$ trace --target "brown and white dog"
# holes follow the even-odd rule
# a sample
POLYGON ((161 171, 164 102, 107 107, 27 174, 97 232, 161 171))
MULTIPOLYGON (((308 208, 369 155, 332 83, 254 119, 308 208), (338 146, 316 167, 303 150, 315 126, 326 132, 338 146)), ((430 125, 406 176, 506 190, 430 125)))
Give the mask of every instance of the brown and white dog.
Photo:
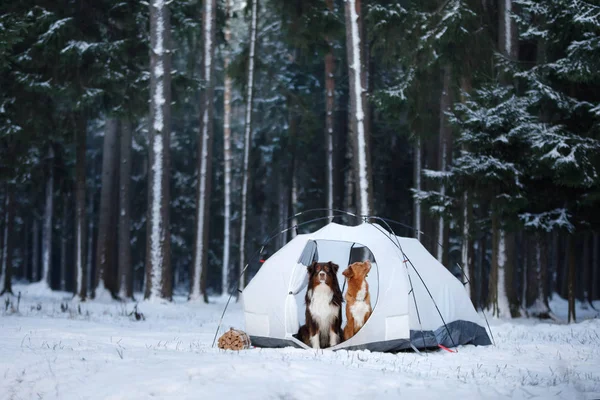
POLYGON ((370 262, 368 260, 364 262, 356 262, 350 265, 342 274, 347 278, 348 288, 345 295, 346 305, 346 311, 347 323, 344 329, 344 340, 348 340, 356 334, 369 318, 372 311, 370 299, 369 288, 366 278, 371 268, 370 262))
POLYGON ((325 263, 320 263, 314 262, 306 268, 309 276, 309 282, 307 292, 305 297, 306 309, 306 322, 299 330, 298 335, 299 339, 307 345, 316 349, 334 346, 340 343, 342 315, 341 310, 341 305, 343 298, 336 275, 339 268, 339 266, 331 262, 325 263))

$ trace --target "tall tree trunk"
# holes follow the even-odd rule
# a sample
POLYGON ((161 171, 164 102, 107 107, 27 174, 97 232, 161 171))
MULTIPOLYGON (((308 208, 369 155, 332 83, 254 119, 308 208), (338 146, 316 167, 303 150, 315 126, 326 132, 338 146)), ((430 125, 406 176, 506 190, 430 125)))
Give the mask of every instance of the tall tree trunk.
MULTIPOLYGON (((90 242, 87 248, 89 262, 86 266, 86 140, 87 132, 85 119, 81 117, 75 122, 79 125, 75 134, 76 150, 75 173, 75 259, 74 294, 82 301, 87 298, 88 276, 91 271, 91 241, 93 233, 93 208, 90 217, 90 229, 89 233, 90 242)), ((93 207, 93 198, 91 198, 92 209, 93 207)))
POLYGON ((492 208, 492 258, 490 275, 489 296, 489 301, 493 316, 498 317, 504 317, 509 316, 509 309, 508 298, 506 290, 505 280, 506 250, 505 233, 498 220, 497 212, 492 208))
MULTIPOLYGON (((8 216, 6 209, 7 209, 7 205, 8 195, 6 195, 5 198, 0 197, 0 285, 3 285, 4 280, 5 263, 4 265, 6 245, 5 240, 7 237, 6 231, 7 229, 6 219, 8 216)), ((6 186, 8 193, 8 185, 4 185, 6 186)))
POLYGON ((547 318, 550 312, 547 295, 546 285, 547 271, 547 252, 546 239, 543 234, 538 232, 534 235, 535 247, 534 253, 535 277, 536 288, 534 288, 535 295, 535 299, 530 311, 531 316, 547 318))
POLYGON ((114 259, 116 226, 113 225, 115 210, 113 206, 115 183, 117 178, 118 160, 118 149, 117 144, 119 125, 117 119, 111 118, 106 121, 103 150, 102 173, 102 182, 100 200, 99 221, 96 257, 96 269, 95 280, 92 295, 94 298, 105 296, 105 292, 108 291, 111 297, 116 297, 116 282, 114 274, 114 265, 111 264, 114 259))
POLYGON ((39 277, 40 245, 40 226, 38 218, 34 217, 32 228, 32 268, 31 275, 32 277, 31 282, 37 282, 39 277))
POLYGON ((245 123, 244 142, 243 175, 242 189, 240 239, 239 272, 240 279, 239 286, 240 290, 245 287, 245 256, 247 212, 247 203, 249 180, 249 157, 251 144, 252 122, 252 110, 254 77, 254 71, 257 24, 258 0, 252 0, 251 7, 250 44, 250 50, 249 54, 246 99, 245 123))
MULTIPOLYGON (((445 113, 449 110, 451 105, 450 86, 451 70, 449 66, 443 67, 443 85, 440 104, 439 139, 439 162, 438 167, 440 171, 446 171, 447 167, 450 162, 449 158, 451 147, 451 129, 448 123, 445 113)), ((437 233, 437 241, 438 243, 436 255, 439 262, 447 266, 448 249, 449 245, 449 227, 445 222, 444 217, 440 215, 438 220, 437 233)), ((446 185, 442 182, 440 186, 440 193, 442 197, 446 195, 446 185)))
POLYGON ((600 234, 594 231, 592 242, 593 249, 592 258, 592 287, 591 300, 598 300, 600 296, 600 261, 600 234))
POLYGON ((120 149, 119 190, 118 238, 118 291, 120 299, 133 298, 133 268, 131 256, 131 218, 130 214, 131 160, 132 130, 131 121, 122 118, 121 122, 120 149))
MULTIPOLYGON (((344 210, 350 212, 355 213, 357 208, 356 201, 355 191, 356 185, 355 172, 353 167, 349 167, 351 168, 346 168, 344 179, 345 192, 344 201, 344 210)), ((350 163, 352 163, 353 156, 352 155, 352 141, 350 137, 350 132, 348 132, 348 139, 346 143, 346 155, 345 159, 350 163)), ((349 219, 348 223, 353 224, 357 223, 356 219, 349 219)))
POLYGON ((589 232, 584 233, 582 238, 584 249, 583 248, 582 264, 583 264, 581 269, 582 275, 581 284, 582 301, 586 303, 591 304, 592 299, 591 294, 593 286, 592 273, 592 255, 591 248, 592 236, 589 232))
POLYGON ((567 249, 568 257, 568 323, 576 322, 575 299, 575 293, 576 289, 575 285, 576 275, 576 255, 575 236, 572 234, 568 234, 568 251, 567 249))
POLYGON ((203 296, 205 302, 209 302, 206 292, 206 281, 208 254, 208 236, 210 216, 210 206, 212 159, 213 125, 214 69, 213 64, 214 52, 216 13, 216 0, 205 0, 203 14, 203 64, 201 78, 206 84, 201 94, 201 101, 202 105, 200 127, 201 136, 199 142, 199 156, 197 192, 197 201, 195 241, 193 261, 193 270, 191 276, 190 300, 196 300, 203 296))
POLYGON ((528 280, 528 271, 531 267, 530 266, 530 244, 528 236, 525 232, 522 232, 522 256, 523 258, 521 275, 521 310, 523 315, 528 316, 527 310, 528 304, 527 296, 528 280))
POLYGON ((150 25, 151 45, 150 68, 150 133, 149 178, 147 230, 146 273, 145 299, 154 299, 161 298, 170 300, 172 296, 172 274, 170 255, 169 207, 170 199, 169 183, 170 171, 170 116, 171 88, 170 15, 168 4, 165 0, 152 0, 150 4, 150 25))
MULTIPOLYGON (((471 227, 473 208, 469 190, 464 190, 462 202, 463 213, 461 260, 464 276, 465 274, 465 289, 472 299, 474 299, 473 292, 470 281, 472 279, 473 263, 473 244, 471 236, 471 227)), ((472 87, 470 76, 463 76, 461 79, 461 103, 466 101, 465 95, 471 91, 472 87)), ((465 146, 462 146, 462 150, 466 150, 465 146)))
POLYGON ((13 294, 12 287, 13 253, 13 242, 14 222, 14 212, 15 208, 14 199, 14 188, 12 184, 8 184, 6 187, 5 217, 4 224, 4 232, 2 252, 3 254, 1 266, 2 267, 0 283, 2 286, 2 290, 0 291, 0 295, 7 293, 13 294))
MULTIPOLYGON (((296 215, 298 211, 297 207, 298 199, 298 193, 296 172, 297 168, 296 146, 299 124, 299 118, 296 111, 296 106, 293 100, 288 100, 288 111, 289 109, 288 117, 289 121, 288 123, 289 127, 288 131, 289 141, 288 153, 290 156, 288 180, 291 183, 289 187, 290 191, 289 198, 290 199, 289 208, 292 218, 290 222, 291 226, 296 227, 298 224, 298 219, 296 215)), ((293 238, 297 235, 297 228, 290 230, 290 237, 293 238)))
POLYGON ((60 253, 60 290, 65 292, 66 288, 66 283, 67 275, 66 273, 68 264, 67 263, 67 241, 68 223, 67 216, 69 208, 69 203, 67 194, 63 194, 62 204, 61 223, 60 222, 61 228, 60 253))
POLYGON ((370 156, 370 137, 365 119, 366 111, 368 107, 366 87, 367 87, 366 62, 363 55, 363 41, 361 37, 362 29, 361 0, 346 0, 345 7, 347 52, 349 71, 350 121, 351 131, 353 135, 354 153, 354 159, 358 210, 359 215, 370 215, 373 209, 372 202, 372 176, 370 156))
POLYGON ((461 267, 463 271, 465 288, 470 297, 473 299, 475 298, 471 281, 473 278, 473 272, 474 268, 473 263, 473 243, 471 239, 472 204, 469 195, 469 191, 465 190, 463 194, 462 205, 463 209, 461 259, 461 267))
MULTIPOLYGON (((30 265, 31 267, 30 258, 30 233, 29 218, 24 218, 23 227, 23 253, 22 257, 23 273, 23 278, 28 281, 30 281, 30 265)), ((1 238, 0 242, 1 244, 1 238)), ((1 260, 0 263, 1 266, 1 260)), ((1 237, 1 232, 0 236, 1 237)))
MULTIPOLYGON (((417 135, 414 150, 415 154, 414 159, 414 185, 416 191, 421 191, 422 173, 422 152, 421 137, 417 135)), ((413 204, 414 233, 417 240, 421 241, 421 221, 422 217, 421 208, 421 203, 419 199, 414 195, 413 204)))
POLYGON ((498 2, 499 9, 498 16, 498 25, 499 31, 498 40, 498 44, 504 55, 512 59, 516 59, 518 55, 518 37, 517 26, 515 22, 511 17, 512 9, 512 0, 502 0, 498 2))
MULTIPOLYGON (((230 47, 225 48, 224 67, 225 72, 224 85, 224 105, 223 124, 224 146, 224 229, 223 250, 222 273, 222 295, 229 295, 230 248, 231 232, 231 186, 232 164, 232 156, 231 145, 232 141, 231 132, 231 108, 232 80, 229 72, 230 58, 230 47)), ((229 47, 231 38, 230 20, 231 18, 231 9, 230 0, 225 0, 226 13, 225 32, 225 45, 229 47)))
POLYGON ((44 221, 42 235, 42 280, 50 289, 51 285, 51 274, 52 252, 52 236, 53 214, 54 210, 53 205, 54 183, 54 151, 52 147, 50 147, 48 155, 49 163, 48 174, 46 184, 46 192, 44 214, 44 221))
POLYGON ((570 258, 569 251, 569 235, 563 235, 562 241, 563 241, 564 254, 563 261, 560 267, 561 281, 560 292, 561 298, 567 299, 569 295, 569 256, 570 258))
MULTIPOLYGON (((325 103, 326 107, 325 126, 327 153, 327 200, 328 216, 333 218, 334 198, 334 146, 333 142, 334 136, 334 123, 335 101, 335 66, 333 50, 333 43, 329 37, 324 37, 328 47, 325 57, 325 86, 326 98, 325 103)), ((325 0, 329 12, 333 13, 334 9, 334 0, 325 0)))
POLYGON ((519 295, 517 290, 516 279, 517 264, 516 241, 515 233, 507 232, 505 234, 506 259, 505 272, 505 288, 508 298, 510 313, 510 317, 517 318, 521 316, 520 310, 519 295))

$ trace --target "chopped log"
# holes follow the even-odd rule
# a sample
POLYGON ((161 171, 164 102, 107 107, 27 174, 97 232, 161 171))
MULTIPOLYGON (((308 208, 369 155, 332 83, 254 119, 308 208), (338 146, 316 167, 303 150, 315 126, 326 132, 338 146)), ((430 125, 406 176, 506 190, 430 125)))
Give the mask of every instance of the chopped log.
POLYGON ((237 351, 250 348, 251 343, 249 338, 247 334, 240 330, 235 330, 234 328, 230 328, 230 330, 225 333, 219 338, 218 342, 218 346, 220 349, 235 350, 237 351))

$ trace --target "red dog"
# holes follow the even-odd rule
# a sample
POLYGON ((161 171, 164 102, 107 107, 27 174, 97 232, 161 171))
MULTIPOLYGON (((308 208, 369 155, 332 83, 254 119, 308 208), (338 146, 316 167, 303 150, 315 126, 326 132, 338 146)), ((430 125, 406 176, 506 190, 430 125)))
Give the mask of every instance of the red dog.
POLYGON ((299 329, 298 336, 301 341, 315 349, 324 348, 337 345, 340 341, 342 316, 341 311, 342 295, 336 275, 339 267, 331 262, 325 263, 312 262, 314 263, 306 268, 309 275, 309 283, 307 292, 305 297, 306 309, 306 323, 299 329))
POLYGON ((344 329, 344 340, 347 340, 354 336, 362 327, 371 315, 372 309, 370 300, 369 287, 366 278, 371 268, 370 262, 368 260, 364 262, 356 262, 349 266, 342 274, 347 278, 348 285, 348 289, 345 296, 346 304, 346 311, 347 323, 344 329))

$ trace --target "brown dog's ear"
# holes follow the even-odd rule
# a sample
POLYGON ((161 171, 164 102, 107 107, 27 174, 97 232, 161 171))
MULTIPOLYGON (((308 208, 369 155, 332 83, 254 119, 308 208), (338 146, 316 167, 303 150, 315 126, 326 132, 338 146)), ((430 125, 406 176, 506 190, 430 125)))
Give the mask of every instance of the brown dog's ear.
POLYGON ((330 268, 333 270, 334 274, 337 274, 338 270, 339 270, 339 266, 337 264, 333 263, 330 260, 328 263, 330 268))
POLYGON ((312 275, 314 273, 316 264, 317 264, 317 262, 313 262, 312 264, 307 267, 307 271, 309 275, 312 275))
POLYGON ((348 279, 350 279, 353 275, 354 277, 354 273, 350 265, 346 270, 344 270, 342 274, 348 279))

